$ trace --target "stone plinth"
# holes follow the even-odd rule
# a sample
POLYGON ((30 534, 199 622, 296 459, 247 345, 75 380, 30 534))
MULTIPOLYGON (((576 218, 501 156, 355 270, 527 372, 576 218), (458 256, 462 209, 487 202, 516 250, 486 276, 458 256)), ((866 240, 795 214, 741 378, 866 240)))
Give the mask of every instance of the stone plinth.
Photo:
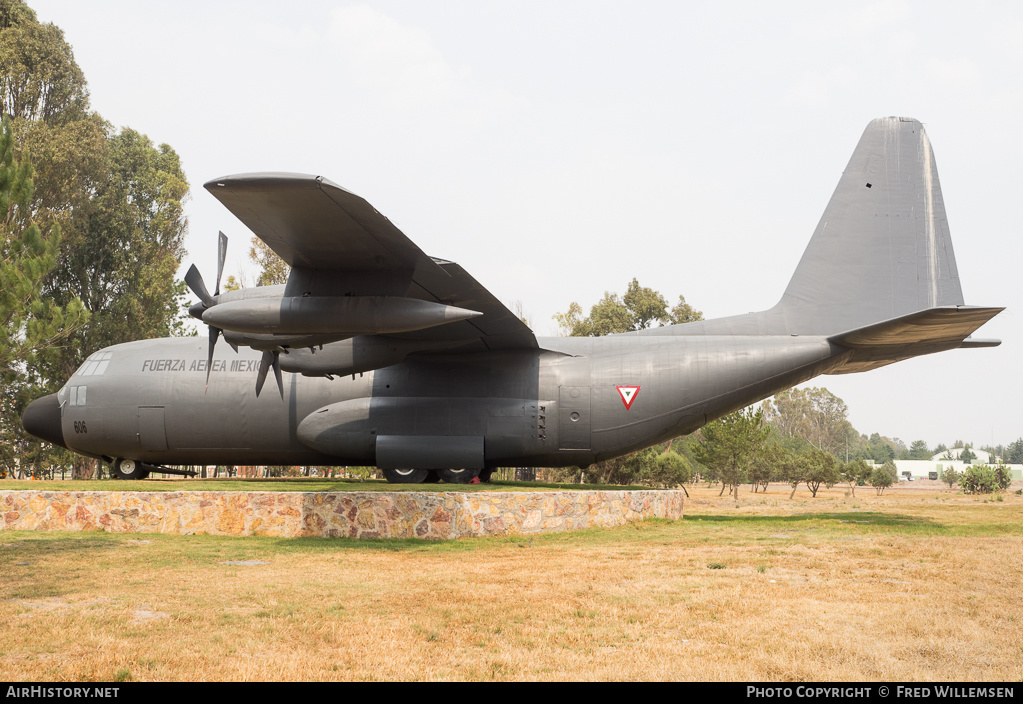
POLYGON ((61 491, 0 491, 0 530, 75 531, 101 530, 111 532, 226 535, 231 536, 261 535, 283 537, 354 537, 452 539, 466 537, 556 532, 592 527, 611 527, 649 518, 682 518, 683 491, 426 492, 250 492, 180 491, 175 492, 61 491))

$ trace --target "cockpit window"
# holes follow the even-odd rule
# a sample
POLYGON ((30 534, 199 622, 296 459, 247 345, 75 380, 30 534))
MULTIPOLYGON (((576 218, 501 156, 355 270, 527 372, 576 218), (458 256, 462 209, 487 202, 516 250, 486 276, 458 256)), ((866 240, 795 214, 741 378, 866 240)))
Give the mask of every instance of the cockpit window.
POLYGON ((87 393, 87 386, 70 386, 69 401, 69 406, 82 406, 86 405, 87 393))
POLYGON ((87 359, 87 360, 78 371, 78 376, 91 376, 102 375, 106 370, 109 364, 112 354, 111 352, 98 352, 87 359))

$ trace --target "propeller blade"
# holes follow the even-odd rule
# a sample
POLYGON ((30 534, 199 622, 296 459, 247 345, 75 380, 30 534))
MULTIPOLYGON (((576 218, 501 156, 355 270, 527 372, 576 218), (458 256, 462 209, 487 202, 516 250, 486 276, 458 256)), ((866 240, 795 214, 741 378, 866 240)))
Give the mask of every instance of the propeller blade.
POLYGON ((267 375, 273 354, 271 351, 264 351, 261 358, 257 374, 256 387, 256 396, 259 396, 267 375))
POLYGON ((281 355, 277 352, 273 352, 273 367, 277 384, 278 386, 281 399, 283 400, 284 396, 282 374, 279 356, 281 355))
POLYGON ((209 343, 208 354, 207 373, 206 388, 208 388, 215 346, 222 330, 213 326, 209 326, 209 343))
POLYGON ((256 387, 256 396, 258 397, 265 382, 269 368, 273 368, 281 398, 284 398, 282 373, 279 360, 280 352, 267 350, 263 352, 260 362, 257 374, 256 387))
POLYGON ((215 295, 219 295, 220 291, 220 284, 226 259, 226 253, 228 240, 226 236, 223 232, 219 232, 218 245, 218 264, 215 295))
POLYGON ((184 278, 186 284, 189 288, 200 300, 207 307, 214 305, 214 300, 206 288, 203 279, 195 264, 191 265, 184 278))

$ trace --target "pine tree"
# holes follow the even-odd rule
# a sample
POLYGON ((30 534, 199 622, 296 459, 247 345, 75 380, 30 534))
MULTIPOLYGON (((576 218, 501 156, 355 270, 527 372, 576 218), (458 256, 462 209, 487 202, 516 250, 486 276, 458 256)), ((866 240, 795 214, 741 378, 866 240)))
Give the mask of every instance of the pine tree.
POLYGON ((22 430, 20 421, 21 413, 42 382, 37 373, 37 366, 45 357, 54 355, 61 346, 88 318, 78 299, 72 299, 63 307, 40 295, 44 282, 56 265, 60 246, 59 226, 54 225, 46 231, 30 218, 33 193, 32 167, 28 158, 17 159, 11 119, 5 114, 0 129, 0 216, 4 219, 0 246, 0 350, 0 466, 5 474, 12 474, 16 468, 24 469, 24 460, 31 460, 31 441, 22 430))

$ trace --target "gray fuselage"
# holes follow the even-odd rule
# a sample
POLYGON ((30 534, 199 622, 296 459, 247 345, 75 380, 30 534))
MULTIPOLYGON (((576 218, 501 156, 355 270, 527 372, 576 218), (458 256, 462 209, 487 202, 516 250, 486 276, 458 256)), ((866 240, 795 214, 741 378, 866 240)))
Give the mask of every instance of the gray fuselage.
MULTIPOLYGON (((486 466, 584 466, 695 430, 708 421, 840 365, 847 352, 819 336, 761 335, 747 336, 626 334, 597 338, 540 338, 540 350, 458 355, 421 355, 384 369, 333 379, 285 374, 283 399, 274 392, 256 396, 252 385, 260 353, 247 349, 218 349, 206 387, 206 342, 199 338, 145 340, 113 346, 91 356, 59 393, 61 428, 67 447, 89 455, 169 465, 219 464, 374 465, 379 437, 410 439, 434 438, 442 444, 472 438, 482 445, 486 466), (618 386, 634 388, 629 407, 618 386)), ((457 464, 458 454, 442 459, 457 464)))

